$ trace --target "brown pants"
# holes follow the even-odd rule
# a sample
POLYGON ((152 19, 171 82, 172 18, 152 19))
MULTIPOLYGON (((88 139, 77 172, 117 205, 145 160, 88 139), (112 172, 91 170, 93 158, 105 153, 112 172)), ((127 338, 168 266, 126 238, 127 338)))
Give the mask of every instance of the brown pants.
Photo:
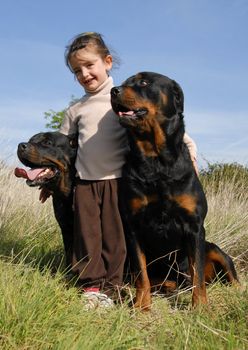
POLYGON ((124 233, 119 207, 118 195, 119 195, 121 179, 110 179, 112 180, 94 181, 79 180, 75 189, 74 205, 75 209, 74 222, 74 231, 73 270, 79 277, 79 281, 82 286, 94 286, 105 288, 104 289, 122 285, 124 264, 126 255, 126 249, 124 233))

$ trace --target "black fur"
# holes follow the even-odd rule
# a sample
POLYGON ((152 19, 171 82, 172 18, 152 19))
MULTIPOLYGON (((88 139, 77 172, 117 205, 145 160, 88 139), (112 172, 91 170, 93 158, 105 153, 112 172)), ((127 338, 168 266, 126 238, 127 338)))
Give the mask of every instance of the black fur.
MULTIPOLYGON (((65 251, 67 268, 71 266, 71 259, 73 240, 73 212, 72 208, 73 196, 73 183, 75 175, 75 169, 74 165, 77 149, 77 135, 71 135, 67 136, 57 132, 47 132, 34 135, 28 142, 19 143, 17 153, 20 160, 24 165, 33 169, 38 168, 42 168, 51 170, 53 174, 51 177, 43 176, 38 177, 33 180, 26 179, 29 186, 39 186, 40 188, 44 188, 52 192, 54 212, 56 218, 61 229, 65 251)), ((15 171, 16 175, 20 177, 23 174, 22 169, 17 168, 15 171)))
POLYGON ((215 267, 219 264, 227 279, 231 281, 238 279, 231 259, 215 245, 205 241, 204 221, 207 211, 207 204, 203 189, 192 163, 188 149, 183 140, 185 131, 183 113, 183 93, 181 88, 175 81, 156 73, 142 72, 126 80, 122 85, 111 90, 111 101, 113 110, 119 115, 121 124, 126 128, 128 136, 130 149, 123 171, 125 200, 129 238, 136 274, 136 306, 149 310, 151 302, 150 295, 151 279, 159 277, 161 281, 171 280, 180 285, 186 275, 191 274, 191 281, 194 285, 193 292, 193 304, 206 303, 205 281, 216 277, 215 267), (223 263, 209 259, 210 255, 223 263))

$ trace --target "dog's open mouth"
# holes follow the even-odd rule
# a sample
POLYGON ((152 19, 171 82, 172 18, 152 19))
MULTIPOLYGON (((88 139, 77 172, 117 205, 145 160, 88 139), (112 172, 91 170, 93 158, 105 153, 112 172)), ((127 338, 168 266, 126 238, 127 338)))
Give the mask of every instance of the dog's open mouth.
POLYGON ((129 109, 121 105, 117 105, 116 108, 117 114, 118 114, 120 118, 124 118, 124 117, 132 119, 135 119, 143 117, 148 113, 147 109, 143 108, 139 108, 132 110, 129 109))
POLYGON ((46 167, 42 168, 35 168, 28 170, 23 169, 25 168, 15 168, 14 172, 16 177, 19 177, 24 178, 27 180, 27 184, 30 186, 39 186, 44 184, 48 182, 56 176, 58 172, 58 169, 49 167, 46 167))

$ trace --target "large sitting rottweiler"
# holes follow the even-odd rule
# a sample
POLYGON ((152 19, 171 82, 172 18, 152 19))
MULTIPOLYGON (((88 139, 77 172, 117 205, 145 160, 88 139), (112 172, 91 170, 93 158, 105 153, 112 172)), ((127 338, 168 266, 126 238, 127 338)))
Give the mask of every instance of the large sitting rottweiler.
POLYGON ((31 170, 27 170, 20 168, 15 168, 15 176, 27 179, 28 186, 38 186, 41 188, 46 189, 52 192, 54 212, 59 225, 61 229, 65 251, 67 268, 70 268, 72 259, 73 229, 73 212, 72 208, 73 196, 73 183, 75 175, 75 169, 74 165, 77 149, 77 135, 71 135, 67 136, 57 132, 46 132, 34 135, 28 142, 19 143, 18 147, 17 154, 21 162, 26 166, 31 168, 31 170))
POLYGON ((190 275, 193 287, 192 298, 193 306, 207 303, 206 290, 206 283, 213 281, 217 275, 227 282, 237 281, 237 275, 231 258, 216 245, 205 240, 204 220, 207 212, 207 204, 203 189, 194 168, 186 145, 183 140, 185 130, 183 117, 184 99, 182 90, 176 82, 160 74, 149 72, 142 72, 126 80, 122 85, 111 90, 111 98, 112 108, 119 117, 121 125, 126 128, 129 140, 130 150, 123 171, 129 240, 131 247, 131 256, 136 257, 136 299, 135 306, 146 310, 150 308, 151 302, 151 296, 150 291, 153 278, 163 280, 165 286, 169 286, 176 282, 179 286, 186 273, 190 275))

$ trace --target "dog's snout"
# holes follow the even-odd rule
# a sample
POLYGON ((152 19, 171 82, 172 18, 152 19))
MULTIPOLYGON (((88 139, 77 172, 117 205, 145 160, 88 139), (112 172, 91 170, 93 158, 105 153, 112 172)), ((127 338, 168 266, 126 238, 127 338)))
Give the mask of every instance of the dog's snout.
POLYGON ((25 151, 27 149, 28 145, 27 143, 21 142, 23 143, 19 143, 18 147, 18 151, 25 151))
POLYGON ((121 87, 113 87, 111 90, 111 95, 113 96, 117 96, 121 91, 121 87))

